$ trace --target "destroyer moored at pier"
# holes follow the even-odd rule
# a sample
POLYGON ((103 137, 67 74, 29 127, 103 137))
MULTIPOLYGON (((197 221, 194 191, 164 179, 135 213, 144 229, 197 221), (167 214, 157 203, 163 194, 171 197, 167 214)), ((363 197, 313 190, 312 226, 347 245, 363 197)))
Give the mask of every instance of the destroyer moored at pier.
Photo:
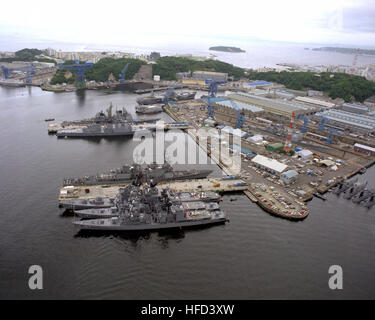
POLYGON ((225 214, 216 203, 211 204, 197 203, 172 203, 168 190, 164 189, 160 192, 152 187, 148 187, 142 188, 134 186, 128 186, 127 200, 121 207, 119 216, 106 219, 98 219, 75 221, 72 223, 77 227, 82 230, 113 231, 140 231, 190 227, 194 227, 221 223, 225 223, 227 219, 225 214))
POLYGON ((139 176, 144 181, 152 180, 156 183, 164 181, 184 180, 195 179, 202 179, 207 177, 213 170, 203 170, 193 169, 177 170, 167 163, 160 165, 154 163, 146 166, 141 166, 137 164, 129 165, 123 165, 122 167, 104 172, 94 176, 88 176, 73 178, 67 178, 63 180, 63 186, 95 185, 106 184, 122 184, 130 183, 139 176))

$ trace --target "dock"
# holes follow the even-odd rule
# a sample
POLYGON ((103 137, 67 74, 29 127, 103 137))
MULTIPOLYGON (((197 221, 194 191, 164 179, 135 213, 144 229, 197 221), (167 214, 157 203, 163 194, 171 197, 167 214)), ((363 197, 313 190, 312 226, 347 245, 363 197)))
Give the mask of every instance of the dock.
MULTIPOLYGON (((230 192, 240 192, 248 189, 248 185, 241 179, 224 180, 221 178, 210 178, 206 179, 198 179, 182 181, 178 181, 159 183, 156 188, 161 189, 168 188, 176 192, 185 192, 208 191, 221 192, 219 193, 230 192)), ((71 199, 90 199, 98 197, 109 198, 114 198, 119 191, 119 188, 127 186, 125 184, 121 184, 117 185, 106 185, 84 186, 69 186, 61 187, 59 193, 59 201, 71 199)))

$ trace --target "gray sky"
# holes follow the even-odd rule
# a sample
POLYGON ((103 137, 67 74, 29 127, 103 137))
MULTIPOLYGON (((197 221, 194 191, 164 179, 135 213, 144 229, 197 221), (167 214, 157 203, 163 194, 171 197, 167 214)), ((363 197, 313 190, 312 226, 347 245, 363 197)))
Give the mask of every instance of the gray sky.
POLYGON ((159 0, 125 1, 105 0, 88 2, 67 0, 62 2, 37 0, 23 1, 3 1, 0 22, 0 33, 10 41, 16 37, 27 37, 69 42, 111 44, 131 44, 132 46, 159 45, 183 42, 203 42, 209 39, 218 39, 217 44, 226 44, 225 40, 229 41, 258 39, 308 43, 323 43, 360 45, 375 47, 375 0, 282 0, 253 1, 237 0, 226 1, 198 0, 181 1, 173 0, 159 0))

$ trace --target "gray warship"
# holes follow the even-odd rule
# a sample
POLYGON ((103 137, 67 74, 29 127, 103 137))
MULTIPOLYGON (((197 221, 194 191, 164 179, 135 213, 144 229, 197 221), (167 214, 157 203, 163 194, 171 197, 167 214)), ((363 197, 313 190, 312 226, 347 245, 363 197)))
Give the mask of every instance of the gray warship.
MULTIPOLYGON (((172 191, 168 190, 169 197, 172 204, 177 204, 182 203, 185 208, 190 208, 211 210, 218 210, 219 208, 218 202, 221 200, 221 196, 214 192, 200 192, 199 194, 195 192, 186 192, 175 194, 172 191)), ((123 207, 129 200, 130 192, 135 189, 131 184, 125 188, 120 188, 119 192, 114 201, 114 206, 109 208, 84 209, 74 208, 74 214, 79 217, 85 219, 108 218, 119 216, 123 207)), ((159 193, 158 189, 151 187, 149 194, 153 192, 157 195, 159 193)))
POLYGON ((155 183, 178 180, 201 179, 206 178, 213 170, 184 169, 186 170, 175 170, 170 164, 166 163, 162 165, 158 165, 153 163, 149 165, 143 166, 137 164, 129 165, 124 165, 121 167, 116 169, 112 169, 106 172, 100 173, 96 175, 71 178, 65 178, 63 181, 63 186, 99 185, 104 184, 124 184, 131 183, 134 179, 138 179, 144 182, 151 180, 155 183))
POLYGON ((78 128, 66 129, 58 130, 56 134, 58 138, 59 137, 103 137, 126 136, 132 136, 135 132, 131 123, 119 122, 115 123, 110 123, 102 124, 96 123, 90 124, 86 126, 78 128))
POLYGON ((114 231, 136 231, 157 230, 175 228, 194 227, 221 223, 225 223, 227 219, 225 214, 215 202, 211 205, 203 202, 183 203, 173 203, 169 194, 168 190, 164 189, 159 192, 155 187, 149 186, 142 188, 138 186, 129 186, 126 194, 128 198, 121 207, 121 211, 118 216, 109 218, 74 221, 73 224, 81 230, 114 231))
POLYGON ((365 189, 363 190, 352 197, 352 202, 355 203, 359 203, 363 201, 372 196, 375 192, 374 190, 371 190, 365 189))
POLYGON ((153 91, 150 96, 142 97, 141 97, 136 100, 138 104, 142 105, 159 104, 163 102, 164 98, 164 96, 158 95, 154 95, 153 91))
POLYGON ((161 106, 152 105, 148 106, 144 105, 139 105, 135 107, 136 113, 145 114, 154 114, 162 112, 163 110, 161 106))
POLYGON ((367 181, 362 183, 358 182, 354 183, 354 185, 345 191, 343 198, 346 199, 350 199, 355 195, 365 189, 366 185, 367 185, 367 181))
POLYGON ((59 203, 59 207, 64 208, 67 210, 73 210, 96 208, 108 208, 112 207, 116 204, 115 203, 114 199, 110 198, 106 198, 98 197, 94 199, 74 199, 60 200, 59 203))
POLYGON ((102 111, 96 113, 94 117, 86 119, 69 121, 63 121, 61 124, 62 126, 77 125, 103 124, 111 123, 132 122, 133 118, 131 114, 127 112, 126 108, 124 107, 120 109, 116 109, 113 114, 113 110, 112 102, 106 110, 106 112, 102 111))

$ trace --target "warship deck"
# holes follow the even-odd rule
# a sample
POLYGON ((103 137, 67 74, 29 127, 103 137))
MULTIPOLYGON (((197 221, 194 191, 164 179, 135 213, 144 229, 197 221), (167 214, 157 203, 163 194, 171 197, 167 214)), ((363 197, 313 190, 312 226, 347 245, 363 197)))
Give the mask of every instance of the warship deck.
MULTIPOLYGON (((169 188, 176 192, 186 192, 207 191, 232 192, 247 190, 248 186, 242 179, 224 180, 221 178, 210 178, 208 179, 199 179, 183 181, 177 181, 161 183, 157 185, 157 188, 169 188)), ((89 199, 99 197, 104 197, 111 198, 115 197, 118 192, 120 187, 126 186, 126 184, 122 184, 120 185, 106 185, 84 186, 66 186, 60 188, 59 197, 59 201, 71 199, 89 199)))

